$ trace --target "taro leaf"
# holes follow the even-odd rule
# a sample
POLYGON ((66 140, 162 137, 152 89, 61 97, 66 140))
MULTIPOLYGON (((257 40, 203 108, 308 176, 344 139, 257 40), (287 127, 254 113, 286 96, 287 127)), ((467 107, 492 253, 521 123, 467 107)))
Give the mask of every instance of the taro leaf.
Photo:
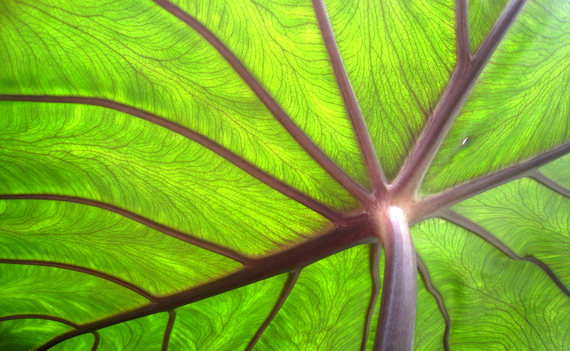
POLYGON ((407 219, 417 254, 418 284, 414 350, 570 350, 570 155, 570 14, 570 2, 561 0, 353 1, 341 0, 287 1, 187 1, 3 0, 0 5, 0 350, 353 350, 380 349, 374 339, 388 327, 379 320, 379 299, 384 272, 385 232, 379 219, 389 208, 400 207, 407 219))

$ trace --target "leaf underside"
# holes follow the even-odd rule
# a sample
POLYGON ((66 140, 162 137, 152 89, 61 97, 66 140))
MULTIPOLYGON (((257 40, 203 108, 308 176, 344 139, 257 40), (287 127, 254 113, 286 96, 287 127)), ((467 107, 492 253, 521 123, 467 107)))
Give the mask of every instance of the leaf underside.
POLYGON ((405 209, 418 258, 418 302, 414 350, 570 350, 570 143, 570 3, 562 0, 352 1, 341 0, 279 1, 48 1, 7 0, 0 4, 0 350, 372 350, 377 328, 384 268, 383 251, 375 233, 374 210, 395 205, 405 209))

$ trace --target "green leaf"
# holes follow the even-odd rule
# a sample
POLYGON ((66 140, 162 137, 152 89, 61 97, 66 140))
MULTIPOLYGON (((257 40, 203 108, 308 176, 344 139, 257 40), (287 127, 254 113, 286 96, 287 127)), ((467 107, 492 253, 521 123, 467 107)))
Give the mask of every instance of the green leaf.
POLYGON ((416 0, 412 1, 280 0, 191 1, 9 0, 0 2, 0 349, 4 351, 41 350, 395 350, 413 342, 413 350, 562 350, 570 349, 570 217, 570 66, 570 4, 564 0, 416 0), (413 306, 405 293, 417 280, 417 307, 386 317, 398 303, 413 306), (400 254, 394 242, 409 230, 414 244, 400 254), (407 316, 416 314, 415 329, 390 332, 392 325, 415 325, 407 316), (407 275, 391 268, 412 265, 407 275), (392 223, 394 211, 405 215, 392 223))

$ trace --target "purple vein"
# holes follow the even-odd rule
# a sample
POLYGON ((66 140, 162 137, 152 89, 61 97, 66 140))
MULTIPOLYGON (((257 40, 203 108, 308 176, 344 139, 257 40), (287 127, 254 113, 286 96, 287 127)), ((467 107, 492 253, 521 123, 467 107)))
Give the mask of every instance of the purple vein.
POLYGON ((381 245, 378 243, 374 243, 370 245, 369 264, 370 272, 372 283, 372 291, 367 310, 365 321, 363 337, 361 345, 361 351, 366 351, 370 332, 371 323, 375 308, 381 288, 380 274, 379 270, 381 251, 381 245))
POLYGON ((309 138, 291 119, 288 115, 265 89, 261 84, 243 64, 220 40, 220 39, 194 18, 179 8, 168 1, 164 0, 153 0, 157 4, 186 24, 192 28, 214 47, 224 58, 244 81, 279 122, 309 155, 331 175, 336 180, 352 194, 363 204, 367 204, 371 201, 366 191, 340 168, 315 144, 309 138))
POLYGON ((289 295, 293 289, 297 281, 301 271, 300 269, 290 273, 281 293, 279 297, 269 315, 265 320, 251 340, 247 346, 245 351, 251 351, 255 346, 257 342, 261 337, 263 333, 270 324, 281 308, 287 299, 289 295))
POLYGON ((497 21, 476 53, 474 54, 473 61, 477 61, 483 63, 487 62, 502 39, 528 0, 511 0, 505 8, 497 21))
POLYGON ((548 266, 537 258, 530 256, 526 256, 522 257, 518 255, 505 244, 492 234, 482 227, 462 216, 450 210, 446 210, 440 212, 437 216, 441 218, 457 225, 477 235, 489 243, 509 257, 514 260, 527 261, 533 263, 539 267, 545 272, 564 294, 570 297, 570 291, 562 283, 548 266))
POLYGON ((333 222, 338 223, 344 221, 346 217, 303 193, 290 187, 290 186, 258 168, 219 144, 203 135, 153 114, 119 103, 110 100, 94 98, 71 96, 44 96, 22 95, 0 95, 0 101, 20 101, 54 103, 65 103, 80 104, 98 106, 115 110, 137 117, 170 130, 191 140, 201 145, 227 160, 248 174, 272 188, 322 215, 333 222))
POLYGON ((94 341, 93 345, 91 349, 91 351, 97 351, 100 342, 100 338, 99 333, 96 332, 96 331, 92 332, 92 333, 94 337, 94 341))
POLYGON ((116 213, 124 217, 128 218, 148 227, 180 240, 224 256, 239 262, 246 266, 251 266, 255 264, 256 260, 247 257, 235 251, 187 234, 178 231, 126 210, 113 205, 93 200, 77 197, 60 195, 44 194, 21 194, 17 195, 0 195, 0 200, 45 200, 69 202, 82 204, 99 208, 116 213))
POLYGON ((467 0, 456 0, 455 12, 456 24, 456 31, 457 57, 458 65, 468 65, 471 60, 471 56, 469 34, 468 9, 467 0))
POLYGON ((30 265, 51 267, 75 271, 83 273, 103 279, 126 288, 144 297, 153 303, 159 300, 157 298, 148 292, 128 282, 121 279, 102 272, 91 269, 70 264, 48 261, 31 260, 9 259, 0 259, 0 264, 9 264, 30 265))
POLYGON ((176 315, 175 311, 171 310, 169 312, 168 310, 169 318, 166 327, 162 345, 161 351, 167 351, 173 327, 175 322, 176 316, 176 315))
POLYGON ((321 32, 329 55, 335 77, 340 90, 357 139, 364 158, 373 187, 376 193, 381 196, 386 193, 387 187, 387 183, 384 175, 382 171, 370 136, 356 96, 354 92, 345 68, 328 15, 325 4, 322 0, 313 0, 313 5, 321 32))
POLYGON ((567 189, 563 187, 559 184, 553 180, 547 177, 541 173, 537 171, 534 171, 527 176, 531 178, 543 185, 563 196, 564 196, 570 199, 570 190, 567 189))
POLYGON ((451 321, 443 300, 443 298, 440 293, 435 287, 432 282, 429 272, 425 263, 422 259, 419 254, 416 253, 416 259, 419 273, 426 288, 436 300, 439 309, 445 321, 445 329, 443 338, 444 350, 449 351, 450 349, 449 342, 451 323, 451 321))
POLYGON ((467 64, 457 64, 447 87, 427 124, 396 179, 394 183, 394 193, 398 196, 404 196, 408 198, 415 195, 423 177, 447 133, 473 87, 480 74, 503 37, 506 33, 527 0, 512 0, 507 6, 472 60, 467 64))
POLYGON ((20 314, 18 315, 14 315, 10 316, 0 317, 0 322, 5 321, 11 320, 26 319, 40 319, 53 321, 68 325, 74 328, 78 328, 79 326, 77 324, 65 319, 57 317, 47 315, 37 314, 20 314))
POLYGON ((243 269, 214 281, 161 298, 158 303, 145 305, 131 310, 82 325, 76 330, 65 333, 56 337, 39 347, 36 351, 46 351, 57 344, 73 337, 131 320, 166 311, 235 289, 283 273, 294 271, 333 254, 361 244, 371 243, 376 240, 371 234, 374 230, 374 226, 368 216, 362 216, 355 219, 352 225, 338 227, 320 236, 284 251, 259 260, 259 264, 252 267, 243 269))
POLYGON ((410 222, 415 223, 422 219, 430 216, 439 211, 447 208, 456 203, 493 188, 524 176, 526 172, 530 172, 552 161, 570 153, 570 141, 555 148, 528 160, 511 166, 482 177, 463 184, 435 195, 427 197, 419 201, 414 205, 410 214, 411 219, 410 222))

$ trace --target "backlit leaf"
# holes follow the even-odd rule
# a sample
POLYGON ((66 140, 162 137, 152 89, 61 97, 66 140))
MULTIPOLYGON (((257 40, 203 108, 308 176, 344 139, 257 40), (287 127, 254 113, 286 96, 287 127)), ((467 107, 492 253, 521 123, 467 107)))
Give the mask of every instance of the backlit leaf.
POLYGON ((8 0, 0 2, 0 347, 1 351, 232 350, 381 350, 380 340, 390 327, 382 321, 384 311, 406 299, 406 288, 418 281, 415 334, 406 334, 415 350, 570 350, 570 74, 570 3, 566 0, 388 0, 372 1, 340 0, 131 0, 116 2, 93 0, 8 0), (389 262, 412 267, 405 283, 381 289, 393 275, 389 262), (391 242, 409 231, 414 245, 404 256, 396 254, 391 242), (381 295, 396 291, 390 303, 381 295))

